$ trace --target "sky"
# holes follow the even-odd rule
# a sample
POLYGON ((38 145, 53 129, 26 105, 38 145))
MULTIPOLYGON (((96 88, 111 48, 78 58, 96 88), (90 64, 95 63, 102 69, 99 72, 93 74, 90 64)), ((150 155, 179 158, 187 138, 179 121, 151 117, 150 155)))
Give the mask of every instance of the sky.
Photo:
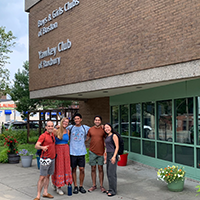
POLYGON ((18 71, 19 68, 21 71, 24 62, 29 59, 28 58, 28 15, 29 14, 24 11, 24 1, 26 0, 0 0, 0 26, 2 26, 6 27, 6 32, 11 31, 12 31, 14 36, 18 38, 15 39, 16 45, 12 49, 13 52, 7 55, 11 58, 9 60, 10 64, 6 64, 5 67, 6 68, 10 71, 10 78, 11 82, 14 78, 14 74, 18 71))

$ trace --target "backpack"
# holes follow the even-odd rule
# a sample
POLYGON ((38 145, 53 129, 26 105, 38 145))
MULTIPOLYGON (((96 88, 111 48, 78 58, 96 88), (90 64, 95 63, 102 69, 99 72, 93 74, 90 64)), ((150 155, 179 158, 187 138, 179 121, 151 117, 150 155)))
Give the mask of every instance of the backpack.
POLYGON ((112 134, 112 138, 114 146, 115 146, 115 144, 113 138, 113 134, 117 135, 119 142, 119 146, 118 155, 122 155, 124 150, 124 142, 120 134, 116 132, 112 134))

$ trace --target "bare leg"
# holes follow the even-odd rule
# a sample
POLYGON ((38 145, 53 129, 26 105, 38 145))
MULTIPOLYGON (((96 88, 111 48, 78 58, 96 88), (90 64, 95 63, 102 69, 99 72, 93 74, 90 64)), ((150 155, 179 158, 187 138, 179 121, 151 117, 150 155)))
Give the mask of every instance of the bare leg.
POLYGON ((83 183, 85 175, 84 171, 84 167, 79 167, 80 174, 79 177, 80 182, 80 186, 83 186, 83 183))
POLYGON ((91 167, 91 174, 93 185, 94 186, 96 186, 96 165, 92 166, 91 167))
POLYGON ((50 175, 47 175, 44 180, 44 189, 43 194, 46 195, 48 194, 48 190, 49 182, 50 175))
POLYGON ((37 198, 40 199, 41 193, 41 191, 44 185, 45 176, 40 176, 38 181, 37 188, 37 198))
POLYGON ((103 165, 98 165, 99 176, 100 186, 103 187, 104 173, 103 169, 103 165))
POLYGON ((77 186, 77 182, 76 173, 76 167, 74 168, 72 168, 72 175, 74 186, 75 188, 77 186))

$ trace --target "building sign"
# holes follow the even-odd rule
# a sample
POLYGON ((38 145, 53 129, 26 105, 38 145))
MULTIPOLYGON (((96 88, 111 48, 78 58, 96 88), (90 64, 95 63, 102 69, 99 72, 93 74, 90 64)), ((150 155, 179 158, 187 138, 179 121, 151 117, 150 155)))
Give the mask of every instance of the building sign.
POLYGON ((16 108, 16 105, 14 104, 0 104, 0 108, 1 110, 5 110, 10 109, 8 110, 16 108))
MULTIPOLYGON (((66 50, 71 48, 71 40, 70 42, 68 38, 66 43, 63 42, 63 41, 58 44, 57 47, 49 48, 48 46, 47 50, 43 51, 39 51, 38 53, 39 55, 39 59, 42 59, 49 56, 53 56, 55 57, 57 53, 57 49, 58 51, 59 52, 66 51, 66 50)), ((38 66, 39 69, 54 65, 60 65, 61 59, 61 57, 57 57, 53 59, 51 57, 50 60, 46 61, 46 60, 41 61, 39 65, 38 66)))
MULTIPOLYGON (((73 0, 70 4, 70 2, 65 3, 63 7, 59 7, 58 9, 54 10, 53 10, 51 14, 48 14, 48 16, 41 20, 38 20, 38 28, 40 28, 39 32, 38 33, 38 37, 42 37, 41 36, 46 34, 55 29, 58 28, 58 22, 51 23, 48 27, 45 27, 46 24, 56 18, 63 14, 63 13, 68 11, 75 7, 76 6, 78 6, 80 2, 77 0, 73 0)), ((48 67, 54 65, 60 65, 61 61, 61 57, 56 57, 58 51, 59 53, 67 50, 71 48, 72 44, 70 40, 68 38, 66 42, 59 42, 57 46, 51 48, 47 47, 47 49, 43 51, 42 50, 38 52, 39 56, 39 59, 43 59, 46 57, 50 56, 54 56, 54 58, 50 58, 49 60, 43 60, 39 63, 38 68, 40 69, 48 67)))
POLYGON ((40 31, 38 33, 38 37, 42 37, 41 36, 46 34, 55 29, 58 28, 58 24, 57 22, 53 23, 52 23, 47 27, 45 27, 45 24, 52 21, 54 19, 58 17, 63 14, 63 13, 68 11, 75 7, 76 6, 78 6, 80 2, 77 0, 73 0, 70 4, 70 2, 65 3, 63 7, 59 7, 59 8, 51 12, 53 13, 49 14, 48 15, 48 16, 41 20, 38 20, 38 28, 40 28, 40 31), (39 27, 44 26, 41 28, 39 27))

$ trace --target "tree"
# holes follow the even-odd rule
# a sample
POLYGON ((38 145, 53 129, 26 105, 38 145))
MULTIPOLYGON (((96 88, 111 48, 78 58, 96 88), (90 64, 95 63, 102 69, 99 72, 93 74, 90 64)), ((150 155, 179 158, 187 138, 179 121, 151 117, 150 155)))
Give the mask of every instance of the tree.
POLYGON ((36 110, 39 108, 48 109, 52 108, 67 107, 70 105, 71 105, 71 101, 48 100, 36 99, 30 99, 29 84, 29 63, 27 60, 25 63, 24 61, 23 69, 22 71, 18 70, 18 71, 15 75, 14 81, 14 85, 9 93, 13 101, 15 101, 17 108, 17 112, 18 110, 21 114, 21 116, 23 119, 27 117, 27 115, 26 111, 31 111, 36 110))
POLYGON ((11 42, 17 37, 13 36, 13 33, 10 31, 7 33, 6 34, 5 27, 0 27, 0 98, 3 93, 5 94, 8 91, 9 87, 9 73, 8 69, 5 69, 5 64, 8 63, 9 56, 8 58, 7 54, 12 52, 10 48, 13 46, 14 46, 15 42, 11 42))

